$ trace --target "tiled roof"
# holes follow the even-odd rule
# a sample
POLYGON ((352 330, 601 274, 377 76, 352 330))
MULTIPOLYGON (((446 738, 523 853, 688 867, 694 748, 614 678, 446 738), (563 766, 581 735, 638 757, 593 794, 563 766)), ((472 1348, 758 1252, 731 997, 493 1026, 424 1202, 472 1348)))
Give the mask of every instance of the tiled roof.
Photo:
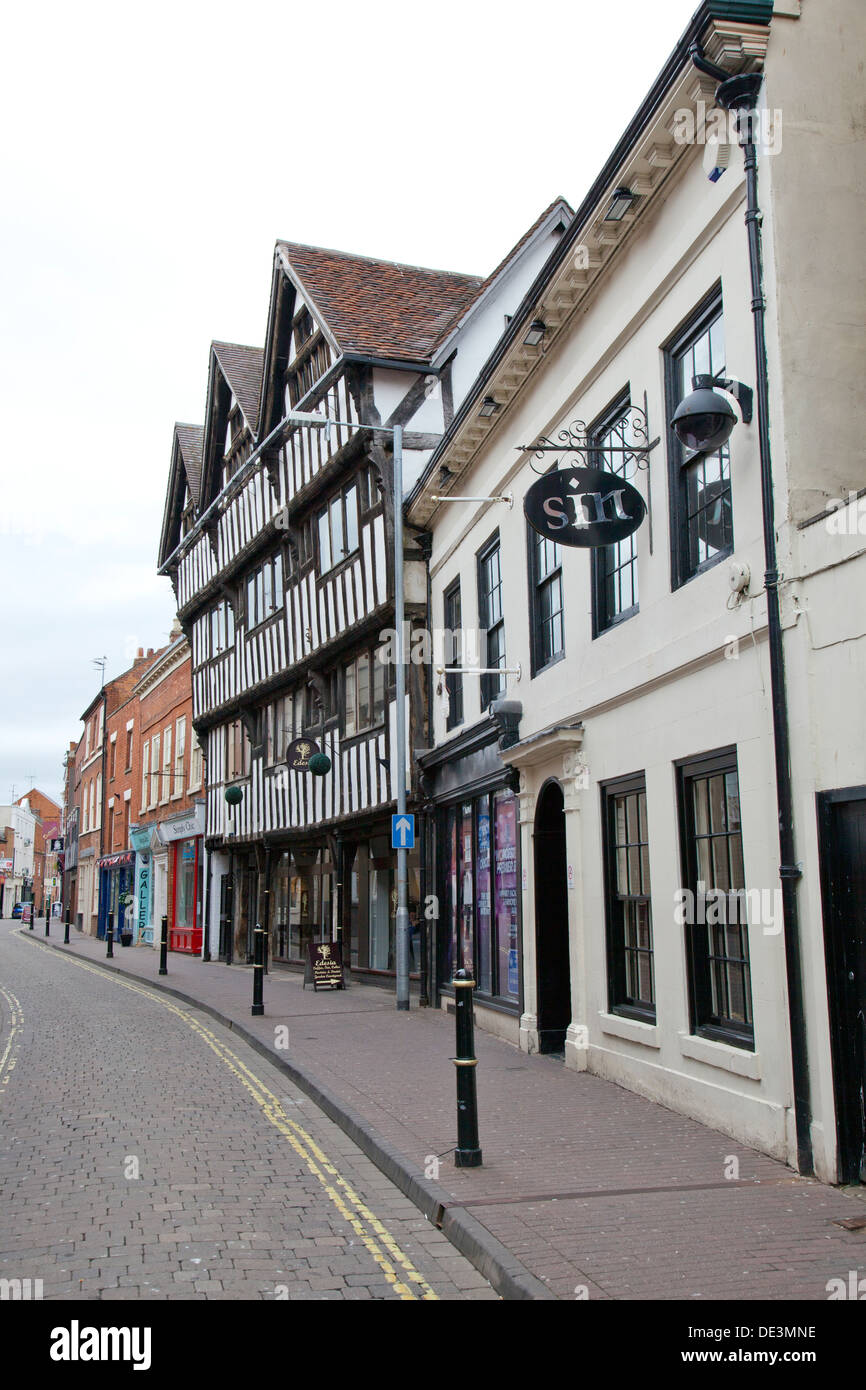
POLYGON ((178 423, 175 427, 179 446, 183 459, 191 496, 197 504, 200 490, 203 432, 202 426, 178 423))
POLYGON ((214 342, 212 346, 221 367, 250 429, 254 432, 256 427, 261 390, 264 349, 223 342, 214 342))
POLYGON ((476 295, 483 283, 482 278, 395 263, 336 251, 285 242, 276 243, 335 338, 342 352, 422 363, 428 362, 436 345, 476 295))

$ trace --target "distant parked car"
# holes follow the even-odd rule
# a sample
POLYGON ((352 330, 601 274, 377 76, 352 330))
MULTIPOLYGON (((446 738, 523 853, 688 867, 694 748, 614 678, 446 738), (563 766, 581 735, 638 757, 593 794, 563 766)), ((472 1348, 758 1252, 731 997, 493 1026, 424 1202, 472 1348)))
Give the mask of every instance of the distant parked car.
POLYGON ((24 921, 31 921, 32 904, 29 902, 19 902, 14 905, 12 913, 12 918, 19 918, 24 921))
POLYGON ((11 915, 12 919, 21 919, 23 912, 23 904, 20 902, 16 902, 13 907, 11 915))

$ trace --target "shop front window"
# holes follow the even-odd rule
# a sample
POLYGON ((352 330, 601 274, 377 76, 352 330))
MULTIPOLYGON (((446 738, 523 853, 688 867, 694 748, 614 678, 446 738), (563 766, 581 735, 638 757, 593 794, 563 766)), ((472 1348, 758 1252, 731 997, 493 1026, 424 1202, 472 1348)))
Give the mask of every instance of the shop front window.
MULTIPOLYGON (((396 945, 397 879, 395 857, 386 838, 382 837, 358 844, 355 848, 351 877, 350 902, 351 963, 356 969, 392 972, 396 969, 396 945)), ((419 861, 417 850, 409 854, 407 869, 407 904, 410 922, 420 912, 419 883, 419 861)), ((410 934, 410 973, 418 970, 417 936, 414 945, 410 934)))
POLYGON ((292 876, 291 871, 291 858, 288 851, 283 851, 279 856, 272 871, 271 904, 271 953, 275 959, 288 960, 289 930, 292 876))
POLYGON ((442 983, 449 984, 455 970, 462 967, 475 977, 479 994, 517 1004, 519 998, 516 799, 511 791, 502 790, 444 809, 440 823, 443 832, 440 893, 442 909, 441 923, 440 970, 442 983))
POLYGON ((191 929, 196 926, 196 840, 191 838, 180 841, 176 847, 174 923, 176 928, 191 929))
POLYGON ((517 820, 515 795, 508 791, 501 791, 494 794, 495 865, 494 880, 494 916, 496 931, 498 996, 516 1003, 519 997, 517 855, 517 820))
POLYGON ((388 868, 370 868, 368 878, 369 908, 368 914, 369 928, 369 950, 368 965, 370 969, 387 970, 393 968, 390 937, 390 872, 388 868))
POLYGON ((490 814, 488 798, 483 798, 476 803, 477 864, 476 869, 477 909, 477 969, 476 980, 478 989, 485 994, 492 994, 491 915, 490 814))

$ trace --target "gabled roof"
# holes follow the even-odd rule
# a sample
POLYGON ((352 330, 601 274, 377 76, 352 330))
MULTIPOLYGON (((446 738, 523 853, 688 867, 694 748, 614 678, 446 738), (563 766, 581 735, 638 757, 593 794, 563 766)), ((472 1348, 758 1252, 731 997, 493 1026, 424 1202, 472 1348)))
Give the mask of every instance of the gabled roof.
POLYGON ((169 477, 160 542, 158 564, 161 565, 181 540, 181 522, 187 486, 197 509, 199 509, 201 476, 202 444, 204 432, 202 426, 176 423, 174 429, 169 477))
POLYGON ((182 460, 185 470, 191 498, 198 504, 201 473, 203 426, 177 423, 174 427, 182 460))
POLYGON ((397 360, 422 366, 428 363, 436 345, 484 284, 480 277, 395 263, 333 250, 279 241, 276 246, 288 269, 293 272, 311 309, 321 317, 343 354, 397 360))
POLYGON ((208 387, 202 450, 199 510, 204 511, 222 487, 220 475, 226 424, 231 396, 237 400, 251 436, 255 439, 264 354, 263 349, 244 345, 216 341, 211 343, 208 377, 208 387))
POLYGON ((230 343, 213 342, 212 349, 229 384, 251 431, 255 432, 260 398, 264 349, 230 343))

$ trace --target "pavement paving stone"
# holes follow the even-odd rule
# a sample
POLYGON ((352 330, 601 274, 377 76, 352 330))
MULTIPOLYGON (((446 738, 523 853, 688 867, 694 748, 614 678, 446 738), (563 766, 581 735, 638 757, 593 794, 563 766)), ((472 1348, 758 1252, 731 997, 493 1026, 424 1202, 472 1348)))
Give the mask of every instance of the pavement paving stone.
MULTIPOLYGON (((404 1229, 414 1265, 444 1299, 463 1296, 454 1279, 439 1278, 436 1262, 410 1239, 418 1222, 418 1211, 329 1119, 249 1045, 205 1016, 185 1010, 182 1016, 96 972, 81 970, 58 953, 14 938, 8 924, 0 924, 0 974, 21 1000, 23 1014, 13 1083, 3 1090, 1 1119, 9 1142, 0 1164, 0 1277, 43 1278, 46 1297, 116 1301, 182 1299, 343 1298, 346 1271, 359 1272, 376 1298, 396 1300, 394 1288, 348 1218, 351 1207, 335 1205, 316 1173, 324 1171, 307 1146, 312 1142, 336 1171, 324 1175, 333 1192, 355 1191, 402 1249, 404 1229), (282 1098, 287 1116, 303 1108, 302 1153, 297 1153, 212 1048, 202 1046, 186 1019, 200 1021, 259 1085, 282 1098)), ((374 1229, 369 1234, 382 1260, 390 1257, 374 1229)), ((0 1053, 9 1022, 0 1005, 0 1053)), ((464 1260, 467 1278, 475 1268, 464 1260)))
MULTIPOLYGON (((423 1179, 432 1156, 441 1155, 437 1180, 453 1204, 466 1210, 560 1298, 573 1299, 575 1287, 587 1287, 590 1298, 824 1298, 826 1281, 853 1269, 866 1274, 866 1246, 831 1224, 833 1219, 862 1211, 863 1194, 803 1180, 776 1160, 592 1074, 573 1072, 548 1057, 526 1056, 492 1035, 475 1032, 483 1168, 455 1169, 451 1152, 456 1138, 452 1019, 436 1010, 395 1011, 392 991, 352 982, 350 990, 325 994, 302 990, 300 975, 274 966, 265 978, 265 1017, 249 1017, 249 970, 171 954, 167 983, 244 1027, 268 1048, 304 1068, 398 1153, 412 1174, 423 1179), (289 1024, 290 1048, 284 1055, 273 1050, 275 1024, 289 1024), (740 1183, 724 1183, 731 1156, 739 1160, 740 1183)), ((237 1100, 216 1118, 207 1136, 210 1171, 193 1171, 203 1150, 189 1142, 189 1114, 179 1156, 183 1170, 149 1189, 135 1219, 146 1222, 159 1199, 168 1209, 186 1181, 206 1183, 220 1213, 221 1236, 251 1208, 219 1183, 256 1173, 275 1202, 262 1226, 297 1215, 297 1230, 309 1234, 316 1200, 299 1162, 271 1165, 267 1150, 252 1153, 237 1140, 246 1106, 237 1100)), ((86 1137, 98 1137, 107 1112, 124 1138, 111 1152, 150 1152, 121 1106, 91 1076, 81 1090, 86 1105, 55 1108, 79 1129, 49 1136, 55 1169, 67 1168, 86 1137)), ((284 1074, 268 1071, 270 1090, 284 1100, 285 1114, 305 1127, 313 1124, 317 1109, 284 1074)), ((411 1228, 428 1264, 446 1279, 453 1248, 424 1220, 411 1228)), ((402 1198, 383 1173, 369 1165, 364 1190, 379 1216, 398 1211, 402 1198)), ((124 954, 122 966, 155 984, 158 953, 142 948, 124 954)), ((104 957, 104 947, 74 932, 66 953, 80 959, 104 957)), ((314 1264, 329 1253, 312 1238, 312 1250, 285 1240, 279 1246, 314 1264)), ((154 1096, 143 1098, 164 1140, 175 1131, 154 1096)), ((331 1157, 356 1152, 345 1134, 331 1126, 331 1157)), ((89 1171, 117 1183, 117 1168, 92 1153, 89 1171)), ((23 1143, 19 1152, 36 1175, 41 1171, 39 1145, 23 1143)), ((0 1168, 0 1182, 26 1186, 14 1165, 0 1168)), ((31 1186, 28 1201, 51 1199, 50 1183, 31 1186)), ((204 1026, 224 1036, 211 1017, 197 1014, 204 1026)), ((194 1092, 184 1098, 194 1116, 200 1101, 194 1092)), ((227 1045, 239 1054, 244 1046, 235 1032, 227 1045)), ((148 1163, 161 1172, 157 1145, 148 1163)), ((252 1052, 251 1070, 268 1065, 252 1052)))

